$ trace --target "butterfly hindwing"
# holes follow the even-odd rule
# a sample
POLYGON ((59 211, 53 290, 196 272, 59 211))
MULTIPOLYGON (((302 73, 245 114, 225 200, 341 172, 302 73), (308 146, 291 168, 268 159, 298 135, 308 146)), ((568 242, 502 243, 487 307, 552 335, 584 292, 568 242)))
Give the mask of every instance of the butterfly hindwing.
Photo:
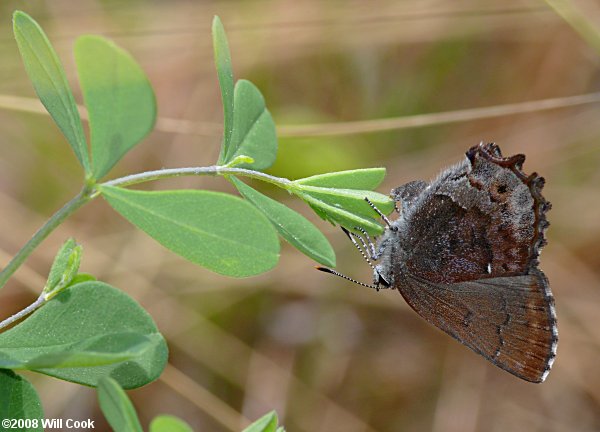
POLYGON ((553 299, 547 287, 547 280, 541 271, 536 270, 526 275, 486 279, 452 284, 438 284, 408 276, 398 289, 412 308, 422 317, 501 368, 527 381, 540 382, 544 380, 556 354, 557 333, 553 299))

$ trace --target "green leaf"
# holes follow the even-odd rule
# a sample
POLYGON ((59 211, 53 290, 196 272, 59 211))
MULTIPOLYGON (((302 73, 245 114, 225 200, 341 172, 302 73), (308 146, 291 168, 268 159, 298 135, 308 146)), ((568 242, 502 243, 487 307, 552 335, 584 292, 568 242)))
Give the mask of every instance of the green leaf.
POLYGON ((67 81, 63 66, 45 34, 36 21, 22 11, 16 11, 13 15, 13 29, 16 41, 28 75, 40 100, 66 138, 85 171, 86 175, 90 173, 89 156, 83 128, 74 98, 67 81))
POLYGON ((245 184, 234 176, 230 178, 242 196, 249 201, 267 217, 275 227, 283 238, 303 253, 321 264, 335 268, 335 252, 325 236, 321 232, 318 228, 303 216, 284 205, 264 195, 245 184))
POLYGON ((371 234, 376 235, 383 233, 383 227, 380 222, 380 216, 364 199, 368 198, 383 214, 389 214, 394 208, 394 201, 389 197, 372 191, 348 189, 325 188, 312 186, 298 185, 289 190, 306 201, 320 216, 329 221, 343 226, 353 231, 357 227, 361 227, 371 234))
POLYGON ((275 229, 264 215, 250 204, 239 198, 232 195, 209 191, 186 190, 151 192, 139 191, 103 186, 100 191, 112 207, 132 223, 169 249, 187 259, 217 273, 229 276, 242 277, 263 273, 275 266, 279 258, 279 243, 275 229))
MULTIPOLYGON (((17 429, 25 432, 32 431, 40 432, 44 431, 41 421, 44 417, 43 411, 39 397, 36 391, 29 381, 9 370, 0 370, 0 419, 4 420, 9 419, 15 419, 30 420, 37 419, 39 422, 37 427, 23 428, 17 429)), ((1 431, 18 430, 4 427, 0 427, 1 431)))
POLYGON ((72 238, 65 241, 57 253, 54 260, 45 286, 45 290, 51 290, 60 283, 69 265, 69 261, 77 246, 76 241, 72 238))
MULTIPOLYGON (((373 191, 349 189, 325 188, 310 186, 301 186, 299 193, 310 196, 328 204, 351 211, 361 216, 379 218, 378 214, 365 199, 366 198, 378 209, 384 214, 388 214, 392 212, 394 208, 394 201, 388 196, 373 191)), ((296 193, 293 188, 290 192, 296 193)))
POLYGON ((60 344, 60 343, 51 344, 41 347, 28 347, 4 348, 0 353, 0 368, 33 370, 53 368, 70 368, 99 366, 120 363, 150 354, 157 344, 161 342, 160 335, 147 336, 142 334, 128 332, 103 334, 73 343, 60 344))
POLYGON ((156 103, 154 93, 149 81, 142 69, 128 53, 110 41, 98 36, 82 36, 75 42, 75 57, 78 74, 89 116, 93 172, 94 178, 101 178, 133 147, 143 139, 153 128, 156 117, 156 103))
POLYGON ((213 46, 215 62, 221 93, 224 115, 224 131, 223 142, 218 162, 219 166, 223 164, 230 145, 233 128, 234 96, 234 80, 233 76, 230 52, 226 35, 224 28, 219 17, 215 16, 213 20, 212 27, 213 46))
POLYGON ((245 163, 237 166, 257 170, 263 170, 272 165, 275 160, 277 151, 277 139, 274 122, 269 112, 266 108, 264 99, 261 93, 250 81, 240 80, 235 84, 234 95, 233 130, 230 144, 223 162, 227 163, 241 155, 253 158, 254 163, 245 163))
POLYGON ((79 283, 90 281, 95 281, 97 280, 93 275, 85 273, 78 273, 71 281, 68 286, 72 286, 79 283))
POLYGON ((322 174, 296 180, 292 183, 303 185, 323 187, 328 188, 351 189, 355 189, 372 190, 379 186, 385 177, 386 172, 386 168, 370 168, 366 169, 361 169, 336 172, 322 174))
POLYGON ((299 196, 308 203, 315 213, 325 220, 335 225, 340 225, 352 231, 359 232, 355 227, 360 227, 372 235, 379 235, 383 233, 384 229, 382 225, 375 218, 367 218, 357 215, 354 213, 328 204, 322 201, 316 200, 309 195, 299 196))
POLYGON ((238 166, 242 164, 252 164, 254 161, 254 159, 250 157, 243 155, 239 155, 230 161, 225 165, 224 166, 229 168, 238 166))
POLYGON ((92 281, 68 287, 22 322, 9 330, 0 334, 0 351, 5 357, 2 361, 19 361, 28 369, 69 381, 95 387, 101 377, 109 375, 126 388, 136 388, 157 379, 167 362, 167 346, 151 318, 141 306, 123 292, 102 282, 92 281), (53 364, 60 367, 38 367, 53 364))
POLYGON ((111 427, 115 432, 143 432, 141 425, 134 407, 132 403, 124 391, 115 380, 108 377, 104 377, 98 382, 97 393, 100 407, 104 415, 111 427))
POLYGON ((46 300, 51 298, 63 289, 72 283, 77 274, 80 264, 82 251, 82 247, 76 243, 74 239, 69 238, 62 246, 58 252, 49 273, 48 279, 43 291, 46 293, 46 300))
POLYGON ((150 424, 150 432, 193 432, 193 430, 187 423, 176 417, 168 415, 161 415, 154 418, 150 424))
POLYGON ((277 415, 275 411, 271 411, 259 419, 243 430, 243 432, 276 432, 278 421, 277 415))

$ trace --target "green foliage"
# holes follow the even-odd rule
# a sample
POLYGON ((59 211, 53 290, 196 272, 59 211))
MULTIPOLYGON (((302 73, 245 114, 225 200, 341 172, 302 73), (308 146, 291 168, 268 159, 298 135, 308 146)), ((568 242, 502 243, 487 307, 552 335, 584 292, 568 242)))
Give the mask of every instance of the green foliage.
POLYGON ((254 159, 248 156, 244 155, 239 155, 235 157, 224 166, 229 167, 236 167, 243 164, 250 164, 254 163, 254 159))
MULTIPOLYGON (((29 381, 9 370, 0 370, 0 419, 18 419, 27 420, 40 419, 44 418, 43 410, 37 393, 29 381)), ((18 429, 24 432, 34 431, 39 432, 43 432, 41 420, 37 427, 18 429)), ((1 426, 0 430, 11 430, 1 426)))
POLYGON ((70 368, 102 366, 125 362, 142 356, 155 347, 152 339, 159 341, 158 337, 148 337, 137 333, 125 332, 123 333, 110 333, 91 337, 75 343, 61 344, 56 343, 40 348, 36 348, 34 353, 30 347, 9 347, 0 353, 0 367, 10 369, 21 369, 36 370, 54 368, 70 368))
POLYGON ((72 283, 77 275, 81 259, 82 249, 80 245, 76 244, 75 240, 71 238, 66 241, 58 252, 51 268, 48 279, 43 291, 46 295, 46 300, 51 298, 72 283))
POLYGON ((284 427, 278 427, 278 419, 277 415, 275 411, 271 411, 259 419, 243 430, 243 432, 285 432, 284 427))
POLYGON ((73 277, 73 278, 67 286, 71 286, 77 284, 89 281, 95 281, 97 280, 93 275, 85 273, 78 273, 78 274, 73 277))
POLYGON ((264 195, 250 187, 234 177, 230 179, 243 197, 250 202, 266 216, 284 239, 303 253, 320 263, 329 266, 335 266, 335 254, 330 244, 325 236, 309 221, 303 216, 284 205, 264 195))
POLYGON ((224 28, 219 17, 215 16, 212 24, 212 28, 214 55, 215 63, 221 92, 224 115, 224 135, 220 154, 218 162, 219 166, 225 164, 225 157, 228 151, 230 145, 233 128, 234 96, 234 81, 231 62, 231 58, 227 39, 224 28))
POLYGON ((303 185, 300 181, 296 181, 290 191, 304 200, 324 219, 352 230, 357 227, 361 227, 371 234, 378 235, 384 231, 380 221, 380 216, 365 199, 366 198, 378 209, 385 214, 389 214, 394 208, 394 203, 389 197, 375 192, 362 190, 333 188, 303 185))
POLYGON ((372 190, 379 186, 385 177, 386 172, 386 168, 368 168, 327 173, 304 178, 294 181, 295 184, 300 185, 321 187, 325 188, 348 189, 355 189, 372 190))
POLYGON ((103 376, 110 375, 125 388, 135 388, 151 382, 159 376, 165 366, 167 358, 166 344, 148 313, 126 294, 102 282, 93 281, 71 286, 64 290, 44 306, 18 325, 0 335, 0 367, 28 369, 84 385, 95 386, 103 376))
POLYGON ((123 390, 115 380, 108 377, 103 377, 98 384, 97 393, 100 407, 105 417, 112 428, 116 432, 144 432, 139 421, 137 414, 133 405, 123 390))
MULTIPOLYGON (((115 432, 142 432, 143 430, 134 407, 124 390, 120 387, 119 383, 109 377, 106 377, 101 379, 98 385, 98 398, 101 409, 105 417, 115 432)), ((181 420, 173 416, 167 415, 160 415, 153 419, 150 425, 150 432, 192 432, 191 427, 181 420)))
POLYGON ((97 178, 102 178, 123 155, 147 135, 154 125, 156 114, 155 97, 147 77, 129 54, 106 39, 96 36, 84 36, 78 39, 75 46, 75 57, 80 80, 90 120, 93 169, 90 165, 87 145, 78 111, 61 63, 46 36, 37 23, 25 13, 16 11, 13 18, 14 32, 25 67, 38 95, 52 117, 67 139, 87 174, 97 178))
POLYGON ((192 428, 188 424, 176 417, 168 415, 160 415, 155 417, 150 424, 150 432, 193 432, 192 428))
POLYGON ((389 214, 394 208, 394 202, 387 196, 370 191, 380 185, 385 175, 385 168, 350 170, 323 174, 295 180, 289 190, 304 200, 324 219, 352 230, 357 227, 361 227, 371 234, 378 235, 384 231, 378 214, 365 199, 369 199, 374 206, 384 214, 389 214))
POLYGON ((253 158, 255 162, 240 164, 240 167, 258 170, 266 169, 272 165, 275 160, 277 151, 277 140, 274 122, 265 104, 264 98, 258 89, 250 81, 240 80, 236 83, 234 91, 233 129, 230 143, 223 161, 227 163, 241 155, 253 158))
POLYGON ((132 57, 125 51, 106 39, 96 36, 82 36, 75 43, 75 58, 80 82, 89 116, 91 137, 92 169, 94 178, 98 179, 104 176, 124 155, 128 151, 145 137, 152 130, 156 116, 156 104, 153 90, 145 74, 132 57))
POLYGON ((74 98, 67 81, 63 67, 48 39, 39 25, 29 16, 23 12, 17 10, 13 16, 13 30, 26 70, 38 96, 56 123, 67 139, 80 163, 84 167, 86 174, 90 174, 89 157, 83 128, 74 98))
POLYGON ((275 160, 277 151, 277 140, 274 122, 265 104, 264 98, 255 85, 246 80, 240 80, 234 85, 234 81, 229 48, 225 31, 219 17, 214 17, 212 26, 214 54, 216 68, 221 92, 224 115, 224 133, 218 165, 227 165, 239 156, 247 156, 255 161, 236 164, 241 167, 258 170, 266 169, 272 165, 275 160))
POLYGON ((137 191, 103 186, 100 191, 113 208, 132 223, 169 249, 187 259, 217 273, 230 276, 243 277, 262 273, 274 267, 279 259, 279 243, 275 230, 267 218, 250 204, 239 198, 231 195, 209 191, 184 190, 155 192, 137 191))

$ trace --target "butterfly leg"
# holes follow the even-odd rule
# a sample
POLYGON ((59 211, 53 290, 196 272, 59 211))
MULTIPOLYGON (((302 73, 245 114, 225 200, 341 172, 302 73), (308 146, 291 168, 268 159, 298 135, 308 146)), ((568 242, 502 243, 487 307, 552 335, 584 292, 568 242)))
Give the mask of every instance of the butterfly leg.
POLYGON ((363 246, 368 252, 369 256, 372 260, 377 261, 381 255, 381 252, 376 251, 373 241, 370 236, 366 230, 360 227, 355 227, 354 229, 361 232, 364 236, 354 235, 362 241, 363 246))
POLYGON ((371 260, 375 254, 375 248, 367 232, 361 228, 357 227, 356 229, 361 232, 367 237, 368 241, 367 241, 361 236, 341 227, 343 231, 348 237, 364 258, 373 270, 375 275, 378 275, 374 279, 374 283, 370 284, 365 284, 327 267, 317 266, 316 269, 320 271, 326 272, 350 281, 359 285, 377 290, 390 288, 389 283, 379 275, 381 274, 374 265, 371 260))
MULTIPOLYGON (((375 270, 375 267, 371 261, 372 255, 364 239, 360 236, 354 233, 349 231, 343 227, 341 228, 364 258, 373 270, 375 270), (362 246, 355 240, 358 239, 362 244, 362 246)), ((357 229, 361 228, 354 228, 357 229)), ((373 250, 374 253, 374 247, 373 250)))
POLYGON ((373 270, 373 283, 381 289, 389 288, 391 284, 381 274, 380 265, 374 266, 370 260, 376 261, 380 258, 387 243, 387 240, 383 240, 378 251, 375 250, 375 247, 367 231, 360 227, 355 227, 356 230, 362 232, 365 238, 357 234, 350 232, 342 228, 351 239, 373 270), (357 238, 362 244, 362 250, 358 245, 352 237, 357 238))

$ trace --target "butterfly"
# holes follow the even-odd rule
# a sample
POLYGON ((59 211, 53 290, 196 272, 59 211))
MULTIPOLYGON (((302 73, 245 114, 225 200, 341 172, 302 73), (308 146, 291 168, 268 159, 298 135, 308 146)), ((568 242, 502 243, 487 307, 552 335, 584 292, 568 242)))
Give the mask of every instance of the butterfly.
MULTIPOLYGON (((396 289, 417 314, 497 366, 524 380, 539 383, 546 379, 556 356, 558 333, 554 300, 547 278, 538 267, 540 250, 546 243, 544 233, 548 226, 546 215, 551 206, 540 193, 546 181, 535 173, 527 175, 521 170, 526 157, 521 154, 503 158, 499 147, 493 143, 482 143, 469 149, 464 160, 446 169, 432 182, 413 181, 392 190, 398 216, 393 222, 379 212, 387 226, 375 245, 365 231, 362 235, 343 229, 374 270, 373 284, 356 283, 377 289, 396 289)), ((321 270, 355 281, 332 269, 317 267, 321 270)))

